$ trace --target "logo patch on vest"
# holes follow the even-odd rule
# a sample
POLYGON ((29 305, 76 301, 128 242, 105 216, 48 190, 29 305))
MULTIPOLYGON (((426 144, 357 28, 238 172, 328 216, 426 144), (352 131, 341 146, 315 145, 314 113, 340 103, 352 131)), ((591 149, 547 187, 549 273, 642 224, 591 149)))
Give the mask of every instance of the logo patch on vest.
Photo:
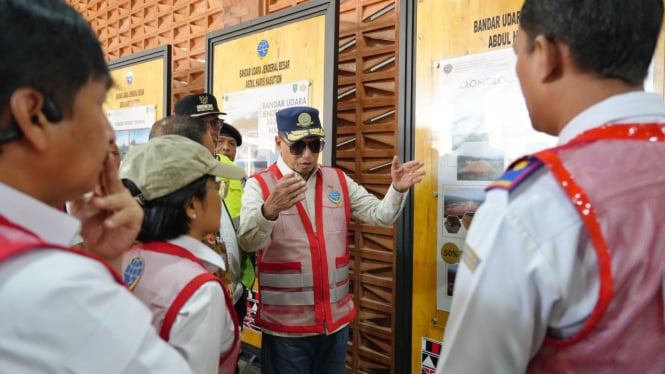
POLYGON ((328 197, 330 201, 338 205, 340 204, 342 200, 342 196, 340 192, 338 191, 329 191, 328 193, 328 197))
POLYGON ((144 269, 144 261, 142 257, 138 255, 131 258, 129 263, 124 271, 124 281, 131 292, 138 283, 144 269))

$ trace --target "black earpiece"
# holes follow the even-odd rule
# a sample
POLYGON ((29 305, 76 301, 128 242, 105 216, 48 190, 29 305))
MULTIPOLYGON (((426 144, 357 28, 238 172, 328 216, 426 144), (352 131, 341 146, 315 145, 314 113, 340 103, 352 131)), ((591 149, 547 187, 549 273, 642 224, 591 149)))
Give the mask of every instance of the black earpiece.
POLYGON ((9 126, 0 129, 0 145, 8 143, 15 140, 20 139, 23 135, 16 121, 12 116, 10 120, 9 126))
MULTIPOLYGON (((9 125, 4 128, 0 128, 0 145, 8 143, 15 140, 20 139, 23 135, 14 117, 12 115, 9 125)), ((51 122, 56 123, 62 121, 63 117, 63 114, 53 100, 48 95, 43 95, 44 99, 44 103, 41 110, 45 117, 51 122)), ((33 122, 37 122, 37 116, 33 116, 31 119, 33 122)))
POLYGON ((44 102, 43 106, 41 110, 42 112, 49 121, 56 123, 62 121, 63 117, 62 113, 54 101, 48 96, 44 94, 44 102))

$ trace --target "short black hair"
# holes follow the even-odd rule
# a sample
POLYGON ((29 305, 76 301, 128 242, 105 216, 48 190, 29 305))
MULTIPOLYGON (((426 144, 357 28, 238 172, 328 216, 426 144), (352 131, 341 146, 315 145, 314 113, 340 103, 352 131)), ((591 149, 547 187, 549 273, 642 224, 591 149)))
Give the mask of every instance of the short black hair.
POLYGON ((520 15, 519 25, 527 34, 529 49, 533 48, 533 39, 541 34, 549 39, 565 43, 569 48, 578 69, 595 75, 599 77, 619 79, 632 85, 641 85, 646 77, 661 27, 663 15, 663 0, 525 0, 520 15))
POLYGON ((149 138, 152 139, 152 138, 164 135, 180 135, 200 144, 203 144, 203 137, 207 135, 208 131, 207 127, 201 124, 198 119, 187 116, 168 116, 161 119, 154 123, 150 131, 149 138))
MULTIPOLYGON (((190 219, 186 213, 186 207, 194 197, 204 202, 207 191, 206 185, 211 176, 205 175, 184 187, 170 194, 144 203, 143 208, 144 212, 144 216, 142 224, 137 240, 144 243, 156 241, 165 241, 177 238, 188 233, 190 229, 190 219)), ((140 190, 131 180, 123 179, 122 182, 129 190, 133 197, 140 194, 140 190)))
POLYGON ((52 98, 65 117, 72 115, 74 96, 90 79, 105 80, 109 88, 113 82, 97 36, 88 23, 78 12, 63 0, 0 0, 0 50, 4 52, 0 53, 0 111, 7 110, 12 92, 22 87, 31 87, 52 98))

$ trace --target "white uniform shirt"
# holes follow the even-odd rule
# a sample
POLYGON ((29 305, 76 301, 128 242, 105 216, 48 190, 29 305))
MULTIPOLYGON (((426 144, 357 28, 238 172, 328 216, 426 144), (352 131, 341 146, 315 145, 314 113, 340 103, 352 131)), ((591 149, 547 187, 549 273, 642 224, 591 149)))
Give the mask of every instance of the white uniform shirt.
MULTIPOLYGON (((391 185, 382 200, 380 200, 345 174, 346 183, 348 187, 350 203, 350 209, 352 217, 370 225, 389 226, 395 221, 403 209, 408 191, 403 193, 399 192, 391 185)), ((265 246, 278 219, 273 221, 266 219, 261 212, 261 207, 264 202, 263 193, 259 183, 255 178, 250 178, 246 183, 243 195, 238 236, 239 244, 248 252, 257 251, 265 246)), ((307 181, 306 199, 302 203, 305 207, 313 228, 316 229, 315 201, 316 183, 316 168, 307 181)), ((277 166, 283 176, 294 173, 280 157, 277 161, 277 166)))
MULTIPOLYGON (((547 333, 557 337, 569 337, 580 329, 597 302, 599 283, 597 272, 597 259, 582 222, 568 197, 546 168, 542 167, 512 192, 496 189, 488 191, 484 202, 474 217, 467 239, 466 250, 475 252, 480 259, 473 273, 463 262, 458 271, 452 303, 451 313, 446 326, 442 352, 436 374, 469 373, 523 373, 529 361, 539 350, 547 333)), ((612 97, 589 108, 570 121, 559 134, 559 144, 565 144, 584 131, 604 124, 665 121, 665 106, 660 96, 641 92, 633 92, 612 97)))
POLYGON ((234 304, 238 302, 244 292, 244 287, 241 281, 241 277, 240 250, 238 244, 235 228, 227 207, 223 201, 222 206, 222 211, 220 217, 220 236, 225 245, 227 256, 227 260, 229 267, 228 271, 230 272, 233 285, 233 300, 234 304))
MULTIPOLYGON (((220 356, 231 349, 234 341, 234 324, 227 310, 223 292, 225 292, 217 282, 207 282, 202 285, 189 299, 182 307, 171 329, 169 343, 174 347, 185 357, 194 373, 201 374, 205 373, 212 374, 218 373, 220 356)), ((182 236, 169 241, 169 243, 184 248, 201 260, 210 272, 214 272, 224 266, 221 257, 215 252, 204 244, 189 236, 182 236)), ((229 305, 230 310, 233 310, 233 305, 229 305)))
MULTIPOLYGON (((39 249, 8 258, 0 264, 0 373, 190 373, 188 365, 176 351, 161 340, 151 325, 152 316, 149 310, 124 287, 116 283, 106 266, 92 259, 60 250, 39 249)), ((46 241, 66 247, 77 234, 80 226, 79 221, 20 192, 0 183, 0 214, 9 220, 31 231, 46 241)))

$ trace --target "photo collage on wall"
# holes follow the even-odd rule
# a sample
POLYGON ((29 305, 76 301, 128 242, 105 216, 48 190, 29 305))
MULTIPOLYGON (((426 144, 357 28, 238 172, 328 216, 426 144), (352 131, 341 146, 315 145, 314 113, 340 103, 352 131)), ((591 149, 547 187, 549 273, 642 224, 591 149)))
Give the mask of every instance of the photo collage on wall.
POLYGON ((501 176, 510 163, 520 157, 555 145, 556 138, 534 131, 531 125, 515 71, 515 54, 510 48, 440 61, 439 89, 441 93, 441 125, 436 130, 434 148, 438 153, 437 236, 437 310, 449 311, 460 261, 464 251, 465 240, 476 212, 485 199, 485 187, 501 176))

